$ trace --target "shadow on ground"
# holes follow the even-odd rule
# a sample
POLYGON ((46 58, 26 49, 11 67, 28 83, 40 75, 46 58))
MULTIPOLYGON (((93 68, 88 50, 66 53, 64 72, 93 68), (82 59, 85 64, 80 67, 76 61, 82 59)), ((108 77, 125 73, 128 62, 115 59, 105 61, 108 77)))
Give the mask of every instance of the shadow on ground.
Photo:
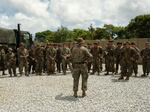
POLYGON ((78 101, 78 98, 74 98, 73 96, 63 96, 62 92, 61 94, 56 96, 55 99, 56 100, 68 101, 72 102, 73 101, 78 101))
POLYGON ((112 82, 129 82, 126 80, 121 80, 115 79, 111 79, 112 82))

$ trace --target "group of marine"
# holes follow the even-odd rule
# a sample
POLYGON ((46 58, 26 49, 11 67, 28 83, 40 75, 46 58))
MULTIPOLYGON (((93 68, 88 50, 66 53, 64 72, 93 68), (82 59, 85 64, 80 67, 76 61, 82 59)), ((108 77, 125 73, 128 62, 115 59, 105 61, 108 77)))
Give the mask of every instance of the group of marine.
POLYGON ((100 45, 99 41, 93 42, 95 43, 89 44, 85 43, 83 39, 81 38, 80 38, 70 46, 69 45, 68 43, 55 44, 51 43, 47 44, 39 44, 35 45, 28 49, 27 49, 23 43, 21 43, 19 48, 15 51, 15 50, 11 48, 7 48, 7 50, 0 46, 0 64, 2 67, 3 75, 5 75, 5 70, 8 69, 8 72, 12 78, 12 76, 17 76, 16 72, 17 64, 15 63, 18 63, 19 72, 21 77, 23 75, 23 71, 25 72, 25 76, 28 76, 32 74, 41 75, 43 74, 41 73, 45 73, 48 75, 55 74, 56 72, 61 73, 61 72, 65 75, 67 70, 69 69, 73 75, 72 75, 74 79, 74 84, 73 88, 74 92, 74 96, 77 97, 77 95, 79 80, 80 75, 82 75, 82 88, 83 92, 82 96, 86 95, 85 91, 87 90, 87 84, 88 74, 94 75, 96 72, 98 76, 103 71, 107 72, 106 73, 105 75, 114 74, 120 74, 120 76, 118 80, 123 80, 125 77, 125 80, 129 80, 130 77, 133 73, 137 78, 139 60, 142 59, 143 72, 142 77, 146 77, 149 75, 150 69, 150 44, 149 42, 145 43, 145 47, 141 50, 139 50, 139 49, 134 42, 125 42, 123 43, 119 42, 115 45, 114 41, 113 40, 109 40, 105 48, 100 45), (103 62, 105 65, 105 67, 102 66, 103 62))

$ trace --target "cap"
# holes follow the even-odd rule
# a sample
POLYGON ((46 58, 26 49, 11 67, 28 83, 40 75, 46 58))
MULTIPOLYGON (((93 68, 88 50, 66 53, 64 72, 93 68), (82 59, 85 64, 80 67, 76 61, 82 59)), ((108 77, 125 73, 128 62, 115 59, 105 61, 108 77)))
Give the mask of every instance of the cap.
POLYGON ((84 42, 83 38, 78 38, 77 41, 77 43, 84 43, 84 42))

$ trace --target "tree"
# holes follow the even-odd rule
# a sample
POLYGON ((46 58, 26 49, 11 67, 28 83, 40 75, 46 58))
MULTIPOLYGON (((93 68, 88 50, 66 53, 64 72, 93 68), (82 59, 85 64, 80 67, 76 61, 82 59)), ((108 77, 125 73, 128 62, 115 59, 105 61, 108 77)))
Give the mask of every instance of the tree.
POLYGON ((46 42, 46 40, 51 39, 51 41, 53 37, 51 37, 51 36, 53 32, 49 30, 46 31, 41 32, 37 32, 35 35, 35 40, 39 42, 46 42))
POLYGON ((94 33, 94 39, 105 39, 103 38, 108 39, 109 37, 109 33, 103 28, 96 28, 95 32, 94 33))
POLYGON ((80 29, 74 29, 73 32, 73 39, 78 39, 76 38, 81 37, 85 39, 90 39, 90 32, 86 30, 80 29))
POLYGON ((92 41, 94 38, 95 27, 94 29, 92 25, 92 23, 89 28, 88 27, 90 34, 92 41))
POLYGON ((141 15, 139 16, 138 16, 131 20, 127 27, 127 31, 129 35, 130 38, 150 38, 150 15, 141 15))

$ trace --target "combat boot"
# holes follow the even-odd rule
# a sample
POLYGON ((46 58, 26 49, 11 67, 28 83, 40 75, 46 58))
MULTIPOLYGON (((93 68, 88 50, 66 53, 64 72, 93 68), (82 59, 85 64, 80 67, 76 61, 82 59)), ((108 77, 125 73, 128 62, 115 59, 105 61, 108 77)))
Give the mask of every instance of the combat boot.
POLYGON ((122 75, 121 78, 120 76, 118 80, 123 80, 124 78, 122 75))
POLYGON ((142 75, 140 76, 142 77, 146 77, 146 75, 144 74, 142 75))
POLYGON ((77 92, 78 91, 74 91, 74 95, 73 95, 76 99, 78 97, 77 92))
POLYGON ((125 80, 128 81, 129 79, 128 75, 125 80))
POLYGON ((82 97, 85 97, 86 96, 86 92, 84 90, 82 93, 82 97))

